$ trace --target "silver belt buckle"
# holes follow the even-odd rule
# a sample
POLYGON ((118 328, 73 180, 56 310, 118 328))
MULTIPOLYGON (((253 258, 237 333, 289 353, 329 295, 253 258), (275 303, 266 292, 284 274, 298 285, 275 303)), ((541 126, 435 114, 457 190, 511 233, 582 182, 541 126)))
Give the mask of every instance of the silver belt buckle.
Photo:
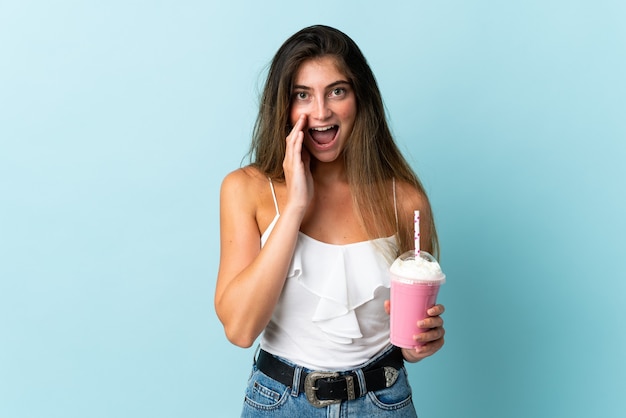
POLYGON ((325 378, 331 378, 338 377, 340 373, 332 372, 311 372, 306 376, 305 381, 305 387, 304 385, 305 394, 309 402, 315 407, 320 408, 329 405, 342 402, 339 400, 331 399, 327 400, 321 400, 317 398, 317 393, 315 392, 319 389, 315 385, 317 380, 325 378))

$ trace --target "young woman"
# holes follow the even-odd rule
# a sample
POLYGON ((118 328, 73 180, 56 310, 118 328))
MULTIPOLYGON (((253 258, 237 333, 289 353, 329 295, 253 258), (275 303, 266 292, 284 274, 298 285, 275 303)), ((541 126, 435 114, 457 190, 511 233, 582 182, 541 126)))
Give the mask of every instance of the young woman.
POLYGON ((427 344, 418 349, 398 349, 389 343, 389 286, 388 269, 395 256, 413 247, 413 210, 421 210, 421 249, 437 253, 437 238, 426 192, 395 144, 387 124, 380 92, 371 70, 357 45, 344 33, 326 26, 311 26, 296 33, 283 44, 274 57, 266 81, 251 147, 251 164, 225 176, 220 195, 221 254, 215 298, 216 311, 232 344, 249 348, 261 335, 260 348, 247 389, 242 416, 321 416, 340 411, 345 416, 416 416, 403 361, 416 362, 437 352, 444 344, 443 305, 432 307, 420 327, 430 329, 414 338, 427 344))

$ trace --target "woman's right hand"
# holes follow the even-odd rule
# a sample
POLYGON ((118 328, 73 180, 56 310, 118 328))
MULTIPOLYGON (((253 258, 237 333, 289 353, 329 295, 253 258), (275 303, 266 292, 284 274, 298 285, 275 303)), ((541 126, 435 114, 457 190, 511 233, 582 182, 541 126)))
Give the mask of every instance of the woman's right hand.
POLYGON ((306 114, 302 114, 299 118, 289 134, 286 138, 286 149, 283 167, 287 189, 287 207, 295 207, 302 211, 302 216, 313 197, 313 180, 310 168, 310 154, 304 146, 304 139, 307 120, 306 114))

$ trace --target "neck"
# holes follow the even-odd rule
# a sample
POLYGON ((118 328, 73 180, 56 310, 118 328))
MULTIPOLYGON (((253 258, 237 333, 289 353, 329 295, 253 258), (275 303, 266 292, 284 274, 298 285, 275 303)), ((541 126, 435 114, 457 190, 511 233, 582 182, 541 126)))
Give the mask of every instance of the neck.
POLYGON ((340 159, 330 162, 322 162, 313 159, 311 162, 311 172, 316 183, 326 184, 330 184, 338 182, 341 183, 346 183, 348 182, 345 164, 342 159, 340 159))

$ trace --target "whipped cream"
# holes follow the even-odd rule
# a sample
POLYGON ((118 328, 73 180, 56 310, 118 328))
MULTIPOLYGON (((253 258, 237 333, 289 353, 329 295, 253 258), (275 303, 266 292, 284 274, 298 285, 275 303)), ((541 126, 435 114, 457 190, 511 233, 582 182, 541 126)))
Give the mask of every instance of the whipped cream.
POLYGON ((416 259, 413 255, 405 253, 396 259, 392 264, 389 270, 395 277, 391 279, 412 283, 410 282, 429 282, 433 284, 443 284, 445 281, 445 277, 439 264, 429 253, 422 252, 420 257, 416 259))

